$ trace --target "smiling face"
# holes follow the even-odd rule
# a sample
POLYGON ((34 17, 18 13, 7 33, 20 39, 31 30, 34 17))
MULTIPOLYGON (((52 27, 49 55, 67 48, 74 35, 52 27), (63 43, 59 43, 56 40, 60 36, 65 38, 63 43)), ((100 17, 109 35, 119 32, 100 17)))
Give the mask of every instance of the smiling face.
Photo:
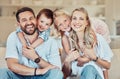
POLYGON ((19 14, 19 20, 18 24, 19 24, 23 32, 29 35, 35 34, 34 33, 36 29, 36 20, 34 15, 32 15, 34 14, 29 11, 26 11, 19 14))
POLYGON ((69 17, 65 15, 61 15, 61 16, 56 17, 55 22, 56 25, 58 30, 61 31, 70 31, 70 28, 72 27, 69 26, 70 22, 70 18, 69 17))
POLYGON ((46 30, 51 26, 52 20, 51 18, 48 18, 43 14, 42 13, 38 20, 38 30, 41 31, 45 31, 46 30))
POLYGON ((86 26, 87 26, 88 22, 86 16, 87 18, 86 14, 81 11, 76 11, 78 10, 74 11, 72 14, 72 17, 71 26, 74 31, 84 31, 86 26))

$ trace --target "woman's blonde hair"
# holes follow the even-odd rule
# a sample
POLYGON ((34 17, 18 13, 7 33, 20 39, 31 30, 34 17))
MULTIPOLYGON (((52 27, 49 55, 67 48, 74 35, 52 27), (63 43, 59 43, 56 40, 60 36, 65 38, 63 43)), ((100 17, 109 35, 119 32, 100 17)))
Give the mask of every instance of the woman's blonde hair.
MULTIPOLYGON (((72 14, 73 15, 74 12, 77 11, 84 12, 82 13, 86 14, 86 17, 88 24, 85 29, 84 32, 84 42, 86 47, 89 48, 93 48, 94 44, 96 44, 96 40, 97 42, 95 32, 93 30, 91 26, 91 24, 89 18, 88 13, 86 9, 82 7, 83 8, 80 8, 73 10, 72 14)), ((78 44, 77 41, 78 43, 78 38, 76 37, 75 36, 77 36, 73 34, 75 33, 71 34, 71 38, 75 41, 76 41, 76 44, 78 44), (74 39, 73 37, 74 36, 74 39)), ((78 49, 78 46, 75 47, 78 49)), ((71 17, 72 17, 72 16, 71 16, 71 17)))

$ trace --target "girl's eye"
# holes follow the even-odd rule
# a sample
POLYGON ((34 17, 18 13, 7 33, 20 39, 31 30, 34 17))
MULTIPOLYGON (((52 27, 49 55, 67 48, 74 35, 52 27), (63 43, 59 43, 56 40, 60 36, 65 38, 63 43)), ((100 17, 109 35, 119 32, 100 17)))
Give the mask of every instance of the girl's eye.
POLYGON ((74 20, 76 20, 76 17, 71 18, 74 20))
POLYGON ((83 20, 85 20, 81 17, 78 19, 83 20))
POLYGON ((62 25, 63 24, 59 24, 58 27, 61 27, 62 25))
POLYGON ((67 20, 64 20, 65 23, 67 20))

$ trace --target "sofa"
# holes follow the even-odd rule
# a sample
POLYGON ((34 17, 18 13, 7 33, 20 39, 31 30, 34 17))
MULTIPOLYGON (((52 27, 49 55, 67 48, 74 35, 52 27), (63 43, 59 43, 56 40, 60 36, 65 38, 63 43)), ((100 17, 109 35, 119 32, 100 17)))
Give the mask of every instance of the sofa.
MULTIPOLYGON (((120 49, 112 49, 114 56, 112 60, 111 67, 109 71, 109 79, 120 79, 120 49)), ((5 47, 0 47, 0 68, 7 67, 6 63, 4 59, 5 53, 5 47)), ((71 79, 80 79, 76 77, 70 77, 72 78, 68 78, 71 79)))

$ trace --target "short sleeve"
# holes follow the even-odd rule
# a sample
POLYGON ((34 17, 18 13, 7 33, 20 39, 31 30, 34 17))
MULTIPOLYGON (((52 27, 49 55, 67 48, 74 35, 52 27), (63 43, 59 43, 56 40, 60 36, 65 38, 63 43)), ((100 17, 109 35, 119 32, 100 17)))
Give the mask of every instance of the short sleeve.
POLYGON ((6 54, 5 58, 14 58, 18 59, 18 53, 16 43, 16 39, 17 37, 16 32, 14 32, 10 34, 7 40, 6 50, 6 54))
POLYGON ((15 29, 17 30, 16 31, 17 33, 22 32, 21 28, 19 27, 15 29))
POLYGON ((104 60, 105 60, 109 62, 111 62, 112 56, 113 58, 113 53, 109 45, 101 35, 97 34, 98 45, 97 48, 98 54, 100 57, 101 58, 104 60))
POLYGON ((43 39, 44 41, 48 40, 48 39, 50 35, 50 28, 42 32, 39 32, 39 37, 43 39))
POLYGON ((108 25, 103 21, 97 18, 90 18, 92 27, 96 33, 97 33, 103 36, 108 43, 110 43, 111 42, 109 30, 108 25))

